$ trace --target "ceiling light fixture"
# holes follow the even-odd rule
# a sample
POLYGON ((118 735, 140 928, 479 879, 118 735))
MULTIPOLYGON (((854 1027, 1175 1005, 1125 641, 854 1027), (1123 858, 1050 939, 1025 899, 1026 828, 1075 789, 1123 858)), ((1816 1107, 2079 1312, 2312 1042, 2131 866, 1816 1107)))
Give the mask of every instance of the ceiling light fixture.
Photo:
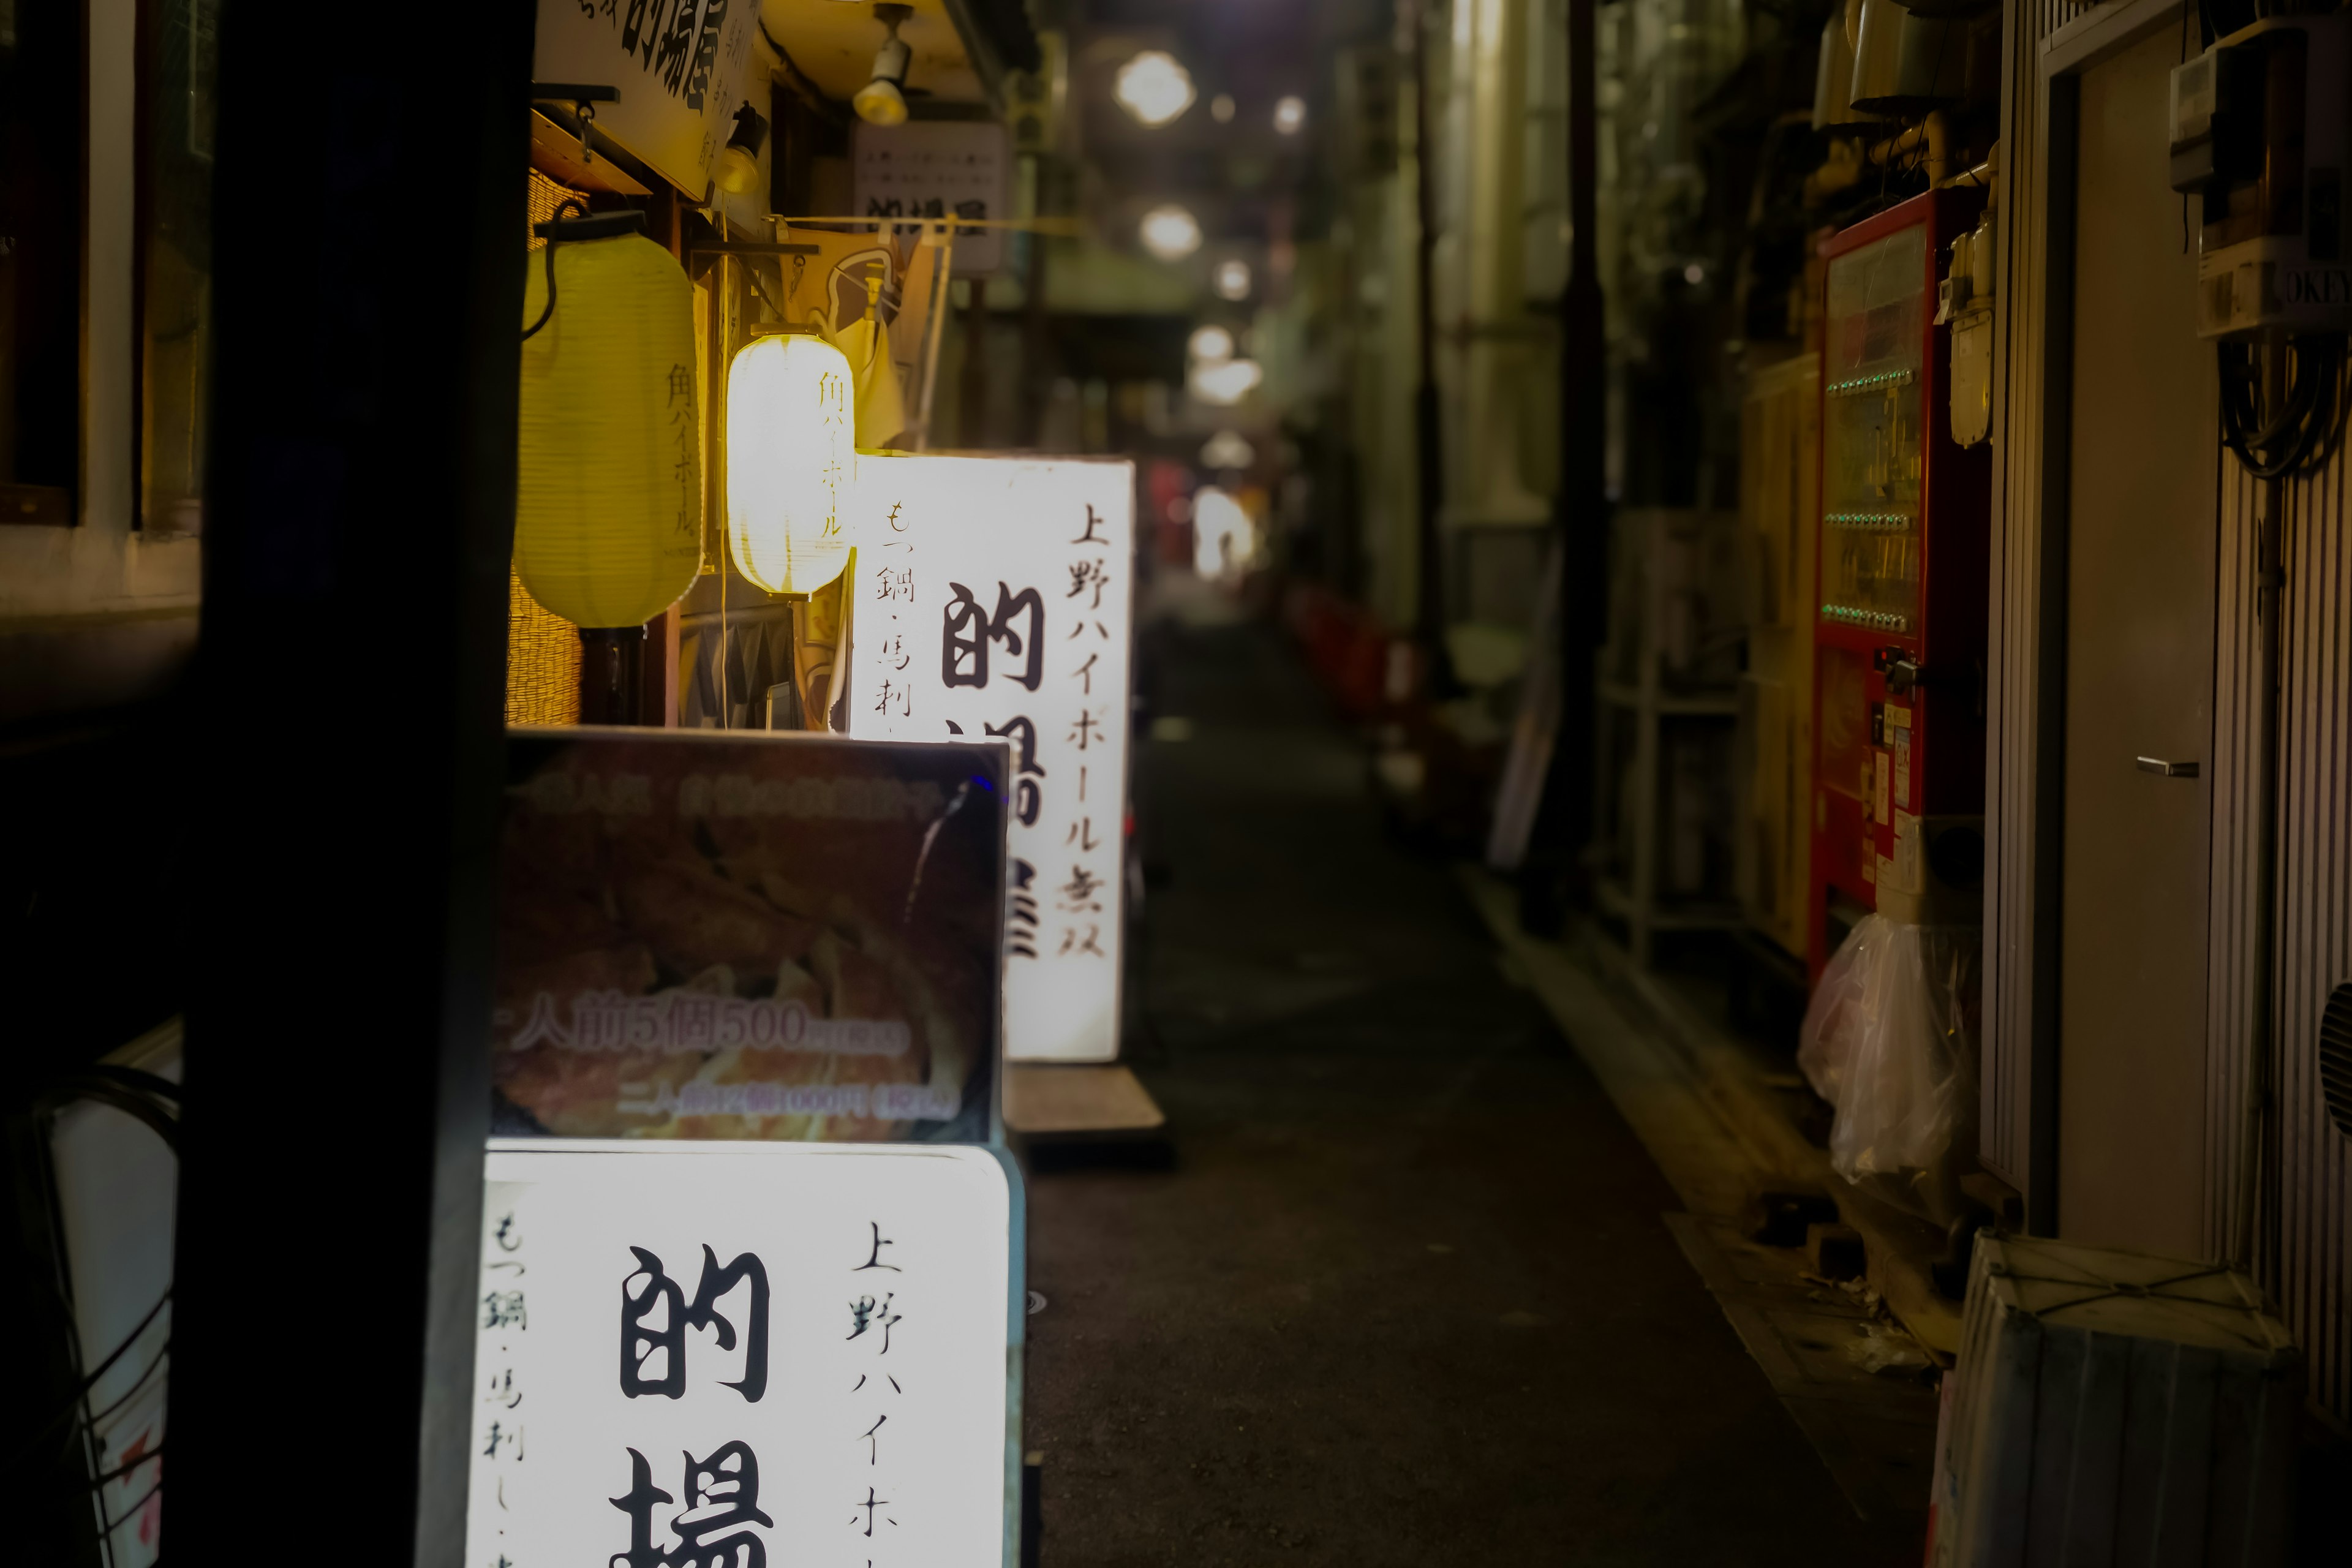
POLYGON ((910 5, 886 3, 874 5, 874 16, 886 26, 887 37, 874 58, 870 80, 853 96, 853 107, 863 121, 878 125, 894 126, 904 122, 909 114, 903 90, 911 58, 911 48, 898 37, 898 27, 913 15, 910 5))
POLYGON ((1139 52, 1120 67, 1114 80, 1114 94, 1119 103, 1141 124, 1150 129, 1165 125, 1181 117, 1196 100, 1193 81, 1183 65, 1167 52, 1154 49, 1139 52))
POLYGON ((770 124, 747 100, 738 109, 730 139, 712 164, 712 176, 720 188, 733 195, 745 195, 755 189, 760 176, 759 155, 765 147, 770 124))
POLYGON ((1295 134, 1304 128, 1307 119, 1307 106, 1303 99, 1295 95, 1286 95, 1277 101, 1275 107, 1273 120, 1274 128, 1279 133, 1286 136, 1295 134))
POLYGON ((1184 207, 1171 204, 1157 207, 1144 214, 1139 227, 1142 244, 1152 256, 1164 262, 1176 262, 1192 254, 1202 245, 1202 234, 1196 217, 1184 207))

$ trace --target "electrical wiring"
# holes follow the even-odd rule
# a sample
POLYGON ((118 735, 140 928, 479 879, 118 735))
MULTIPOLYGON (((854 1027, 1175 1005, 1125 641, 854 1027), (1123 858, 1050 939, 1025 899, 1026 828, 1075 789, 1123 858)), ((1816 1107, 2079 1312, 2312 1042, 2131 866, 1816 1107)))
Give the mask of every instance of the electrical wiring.
MULTIPOLYGON (((544 241, 547 301, 541 317, 522 333, 522 341, 527 342, 546 326, 555 308, 557 290, 554 260, 558 240, 551 232, 544 241)), ((562 221, 567 215, 586 217, 590 211, 583 203, 576 199, 567 199, 559 205, 551 221, 562 221)))
POLYGON ((131 1387, 108 1405, 91 1413, 89 1418, 93 1425, 112 1415, 144 1392, 156 1373, 163 1369, 169 1358, 172 1342, 168 1338, 141 1372, 131 1387))
POLYGON ((2269 480, 2324 467, 2340 445, 2346 404, 2343 384, 2346 358, 2343 338, 2310 336, 2293 339, 2280 351, 2291 356, 2285 393, 2266 419, 2257 384, 2262 370, 2250 343, 2224 343, 2218 348, 2222 441, 2252 477, 2269 480))
POLYGON ((146 1330, 171 1301, 173 1294, 168 1289, 129 1334, 99 1364, 78 1382, 60 1408, 33 1430, 34 1441, 16 1456, 14 1462, 19 1465, 33 1460, 41 1446, 41 1440, 61 1425, 72 1422, 79 1415, 83 1399, 112 1366, 135 1345, 146 1330))
POLYGON ((159 1441, 154 1447, 111 1469, 97 1474, 90 1482, 91 1489, 96 1490, 111 1482, 125 1478, 148 1464, 160 1459, 165 1451, 166 1443, 159 1441))
POLYGON ((135 1517, 163 1489, 163 1482, 159 1480, 119 1516, 111 1519, 106 1519, 101 1511, 104 1537, 110 1537, 114 1531, 135 1517))

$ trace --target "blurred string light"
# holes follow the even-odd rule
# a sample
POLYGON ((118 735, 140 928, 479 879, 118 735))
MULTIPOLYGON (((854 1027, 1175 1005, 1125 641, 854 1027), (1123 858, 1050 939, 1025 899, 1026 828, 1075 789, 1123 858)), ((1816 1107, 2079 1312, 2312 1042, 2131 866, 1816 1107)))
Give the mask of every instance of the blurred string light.
POLYGON ((1151 209, 1143 216, 1139 231, 1145 248, 1158 259, 1167 262, 1180 261, 1198 249, 1203 237, 1198 222, 1188 209, 1171 203, 1151 209))
POLYGON ((1278 133, 1287 136, 1296 134, 1304 128, 1307 119, 1307 106, 1303 99, 1296 95, 1285 95, 1275 105, 1273 120, 1274 127, 1278 133))
POLYGON ((1198 575, 1214 581, 1234 581, 1244 573, 1256 556, 1256 531, 1253 520, 1236 499, 1220 488, 1211 485, 1197 490, 1193 498, 1194 563, 1198 575))
POLYGON ((1129 59, 1116 73, 1114 90, 1118 101, 1143 126, 1154 128, 1168 124, 1181 116, 1196 100, 1192 79, 1181 63, 1162 50, 1145 50, 1129 59))
POLYGON ((1214 324, 1203 324, 1192 333, 1188 342, 1188 350, 1192 360, 1202 363, 1214 363, 1232 359, 1234 350, 1234 339, 1226 328, 1214 324))
POLYGON ((1238 470, 1249 468, 1255 461, 1255 448, 1247 439, 1234 429, 1220 429, 1201 448, 1200 460, 1203 467, 1216 470, 1238 470))
POLYGON ((1251 269, 1246 262, 1239 259, 1229 259, 1217 264, 1213 279, 1215 290, 1221 298, 1229 301, 1241 301, 1249 296, 1253 281, 1251 269))
POLYGON ((1220 124, 1228 123, 1234 119, 1236 111, 1236 102, 1231 94, 1219 93, 1211 101, 1210 111, 1213 120, 1220 124))
POLYGON ((1241 402, 1263 382, 1263 367, 1255 360, 1233 358, 1215 363, 1192 365, 1188 377, 1188 389, 1198 401, 1215 406, 1231 406, 1241 402))

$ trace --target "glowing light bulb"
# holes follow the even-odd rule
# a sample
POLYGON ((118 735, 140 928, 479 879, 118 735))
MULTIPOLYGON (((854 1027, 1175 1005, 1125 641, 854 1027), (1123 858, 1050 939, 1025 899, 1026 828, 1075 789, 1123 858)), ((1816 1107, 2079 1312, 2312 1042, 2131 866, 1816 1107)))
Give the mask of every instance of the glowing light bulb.
POLYGON ((1172 122, 1188 110, 1197 97, 1192 79, 1182 64, 1162 50, 1144 50, 1128 60, 1116 74, 1113 91, 1118 102, 1142 125, 1153 129, 1172 122))

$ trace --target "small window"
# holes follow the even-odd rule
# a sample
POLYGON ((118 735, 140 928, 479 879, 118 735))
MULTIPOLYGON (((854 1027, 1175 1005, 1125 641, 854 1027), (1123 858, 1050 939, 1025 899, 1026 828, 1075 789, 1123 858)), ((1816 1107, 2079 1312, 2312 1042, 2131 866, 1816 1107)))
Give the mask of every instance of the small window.
POLYGON ((140 526, 155 538, 200 534, 202 526, 209 362, 215 98, 219 0, 146 0, 142 5, 138 324, 140 360, 139 446, 140 526))

